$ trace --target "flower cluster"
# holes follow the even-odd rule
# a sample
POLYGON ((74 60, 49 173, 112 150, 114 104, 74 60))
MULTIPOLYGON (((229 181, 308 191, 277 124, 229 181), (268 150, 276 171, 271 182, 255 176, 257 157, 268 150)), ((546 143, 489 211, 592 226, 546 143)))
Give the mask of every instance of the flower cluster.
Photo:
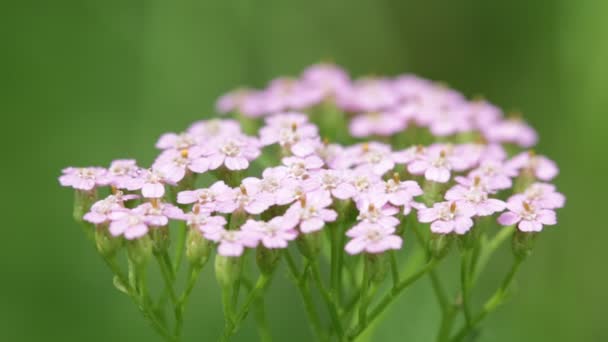
POLYGON ((320 64, 306 69, 299 78, 282 78, 272 81, 264 90, 242 89, 223 95, 217 102, 218 112, 233 113, 238 120, 226 118, 196 122, 183 132, 163 134, 156 143, 160 153, 150 167, 140 167, 135 160, 121 159, 111 162, 110 167, 66 168, 58 181, 93 199, 105 192, 108 196, 89 205, 82 219, 109 233, 112 238, 136 241, 156 231, 169 229, 171 221, 184 225, 195 238, 194 243, 216 244, 218 255, 232 258, 241 256, 247 249, 278 250, 300 240, 310 243, 324 230, 338 235, 330 242, 350 255, 363 254, 370 256, 404 248, 405 222, 426 227, 431 235, 457 237, 467 235, 478 222, 495 214, 500 225, 516 227, 520 233, 540 232, 544 226, 557 224, 555 209, 564 207, 565 199, 550 182, 558 173, 557 164, 529 149, 538 141, 536 132, 519 117, 506 118, 499 108, 484 100, 471 100, 444 85, 410 75, 393 78, 367 78, 352 80, 346 72, 334 65, 320 64), (351 136, 341 141, 334 136, 321 133, 348 130, 351 136), (244 128, 254 121, 255 133, 244 128), (362 141, 369 136, 376 140, 362 141))

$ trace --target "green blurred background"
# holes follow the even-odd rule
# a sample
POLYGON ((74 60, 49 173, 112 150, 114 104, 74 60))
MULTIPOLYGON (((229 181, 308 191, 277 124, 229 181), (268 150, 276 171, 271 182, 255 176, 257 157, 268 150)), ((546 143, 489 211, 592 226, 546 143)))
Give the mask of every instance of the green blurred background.
MULTIPOLYGON (((136 157, 145 165, 156 155, 152 144, 162 132, 184 129, 191 121, 212 115, 214 99, 223 92, 242 84, 260 86, 274 76, 299 73, 308 64, 328 59, 337 62, 356 75, 412 73, 443 81, 471 96, 481 94, 507 110, 520 110, 542 135, 538 150, 556 159, 562 169, 557 184, 568 197, 567 207, 559 212, 560 225, 547 230, 518 277, 518 292, 510 302, 486 320, 481 341, 608 341, 606 310, 608 306, 605 207, 607 159, 608 2, 599 0, 423 1, 378 0, 374 1, 282 0, 234 1, 174 0, 79 0, 19 1, 3 3, 1 65, 3 134, 2 196, 3 234, 1 239, 0 314, 0 341, 159 341, 128 299, 113 289, 109 273, 71 218, 72 192, 58 186, 57 177, 64 165, 105 165, 116 157, 136 157)), ((434 336, 438 322, 436 305, 425 280, 409 291, 377 330, 372 341, 428 341, 434 336)), ((311 341, 297 294, 283 275, 273 285, 268 311, 276 341, 311 341)), ((220 334, 222 319, 217 287, 208 268, 186 315, 186 341, 210 341, 220 334)), ((475 295, 479 303, 489 294, 509 263, 508 250, 500 252, 475 295)), ((255 340, 255 330, 248 322, 235 340, 255 340)))

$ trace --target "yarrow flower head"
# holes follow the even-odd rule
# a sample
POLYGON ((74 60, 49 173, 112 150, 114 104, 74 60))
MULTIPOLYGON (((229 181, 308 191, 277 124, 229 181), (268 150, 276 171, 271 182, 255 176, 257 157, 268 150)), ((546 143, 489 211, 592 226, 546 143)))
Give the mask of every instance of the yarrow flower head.
MULTIPOLYGON (((556 210, 565 206, 566 197, 550 182, 560 173, 556 162, 531 150, 538 140, 537 132, 520 117, 505 117, 501 109, 484 99, 470 99, 445 84, 410 75, 353 78, 335 64, 326 63, 310 66, 298 77, 279 77, 261 89, 241 88, 219 97, 215 109, 226 116, 198 121, 183 130, 161 134, 155 145, 159 152, 152 165, 143 165, 134 159, 116 159, 107 167, 65 168, 59 178, 60 185, 75 189, 74 218, 84 225, 107 264, 113 269, 115 286, 136 301, 161 305, 145 315, 166 338, 179 337, 185 303, 211 253, 215 253, 215 268, 227 319, 224 340, 228 340, 241 324, 251 305, 263 297, 282 257, 302 292, 308 308, 315 310, 316 301, 306 299, 309 286, 318 286, 328 310, 332 325, 324 332, 325 322, 315 322, 320 338, 335 335, 339 340, 356 339, 401 291, 453 253, 461 253, 462 286, 458 310, 471 310, 470 291, 478 277, 470 277, 480 254, 486 257, 505 239, 510 237, 517 267, 530 253, 531 242, 544 227, 557 224, 556 210), (145 271, 151 256, 156 257, 166 289, 174 289, 182 263, 190 264, 186 290, 175 302, 152 298, 145 271), (400 275, 401 250, 410 248, 417 243, 430 260, 408 279, 400 275), (166 303, 175 304, 175 332, 157 315, 166 311, 166 303), (351 306, 359 309, 359 318, 353 327, 340 326, 351 306), (373 297, 385 287, 380 285, 389 272, 394 283, 382 299, 373 297), (252 256, 260 275, 256 283, 248 280, 252 256), (122 270, 121 256, 128 259, 129 271, 122 270), (362 284, 345 283, 345 273, 362 284), (497 234, 490 224, 506 226, 497 234), (452 241, 457 239, 459 248, 449 250, 452 241), (343 298, 356 298, 346 306, 343 298), (328 260, 328 268, 318 265, 328 260), (325 288, 325 272, 330 278, 325 288), (176 251, 168 254, 171 243, 176 251)), ((474 330, 475 320, 466 324, 464 333, 474 330)), ((503 293, 512 277, 512 272, 499 290, 503 293)))

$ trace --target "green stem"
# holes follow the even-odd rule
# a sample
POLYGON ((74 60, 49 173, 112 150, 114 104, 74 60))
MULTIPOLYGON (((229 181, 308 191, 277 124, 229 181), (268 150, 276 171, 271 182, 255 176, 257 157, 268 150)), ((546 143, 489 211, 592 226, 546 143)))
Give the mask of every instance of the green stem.
POLYGON ((254 310, 254 316, 256 323, 259 337, 261 342, 272 342, 272 335, 270 331, 266 317, 265 306, 265 302, 263 297, 258 297, 253 308, 254 310))
POLYGON ((502 228, 488 243, 483 246, 478 258, 477 262, 477 266, 471 280, 475 284, 479 276, 483 271, 488 262, 490 257, 502 243, 512 235, 515 229, 512 225, 509 227, 502 228))
POLYGON ((183 257, 185 250, 185 246, 187 235, 187 231, 186 222, 182 222, 179 226, 178 231, 178 235, 175 250, 175 258, 173 266, 174 273, 178 272, 181 266, 183 257))
POLYGON ((200 273, 203 267, 194 267, 190 266, 188 274, 189 276, 185 290, 179 298, 176 310, 179 311, 179 315, 180 319, 176 321, 175 331, 175 335, 179 338, 181 334, 183 326, 183 315, 187 301, 198 279, 200 273))
POLYGON ((359 326, 366 327, 367 325, 367 314, 368 296, 370 281, 370 276, 369 278, 370 269, 369 271, 370 266, 367 260, 364 263, 364 267, 359 300, 359 309, 358 322, 359 326))
POLYGON ((366 326, 358 325, 349 336, 349 339, 354 339, 358 336, 379 317, 400 294, 407 288, 423 276, 433 270, 433 269, 437 264, 437 259, 432 259, 421 269, 415 273, 401 281, 398 285, 394 287, 382 298, 377 306, 372 310, 367 319, 368 324, 366 326))
POLYGON ((298 289, 307 314, 308 320, 313 333, 317 341, 324 341, 325 339, 321 323, 312 298, 308 285, 308 264, 300 276, 296 264, 288 250, 285 250, 285 259, 287 263, 289 273, 291 277, 298 289))
POLYGON ((239 325, 248 313, 251 305, 258 297, 262 295, 265 289, 271 278, 271 275, 261 274, 258 278, 256 284, 252 290, 247 297, 242 307, 237 314, 234 319, 229 323, 224 332, 223 336, 221 340, 224 341, 228 341, 235 332, 239 325))
POLYGON ((393 286, 394 287, 398 286, 400 278, 399 274, 398 265, 396 258, 396 253, 393 251, 391 251, 390 254, 391 274, 392 274, 393 286))
POLYGON ((473 318, 470 325, 466 325, 460 329, 454 337, 449 341, 456 342, 461 341, 470 334, 477 325, 489 314, 498 308, 504 301, 507 296, 507 292, 511 284, 523 261, 520 257, 514 261, 513 265, 503 280, 501 285, 491 297, 486 301, 481 312, 473 318))
POLYGON ((460 282, 461 286, 462 306, 465 318, 466 325, 470 326, 472 320, 470 307, 469 302, 469 273, 468 268, 470 251, 466 250, 462 252, 460 270, 460 282))
POLYGON ((317 263, 313 262, 311 264, 311 270, 313 275, 313 279, 323 298, 331 319, 333 327, 338 335, 339 339, 344 339, 344 333, 343 329, 338 313, 338 307, 332 294, 328 292, 323 283, 321 277, 320 271, 317 263))

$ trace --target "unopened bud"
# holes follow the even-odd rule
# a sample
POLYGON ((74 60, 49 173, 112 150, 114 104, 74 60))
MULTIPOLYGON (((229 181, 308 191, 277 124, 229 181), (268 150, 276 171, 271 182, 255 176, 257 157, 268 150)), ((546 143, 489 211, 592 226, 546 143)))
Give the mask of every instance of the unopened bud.
POLYGON ((386 277, 388 273, 389 268, 389 264, 387 256, 387 253, 383 253, 379 254, 365 254, 365 261, 370 282, 379 284, 383 282, 386 277))
POLYGON ((151 234, 153 247, 153 253, 157 255, 160 254, 168 249, 170 244, 170 236, 169 231, 167 226, 164 227, 152 228, 151 234))
POLYGON ((256 253, 256 262, 261 272, 262 273, 268 275, 273 273, 276 268, 280 259, 280 249, 270 249, 263 247, 258 247, 256 253))
POLYGON ((516 230, 512 238, 512 251, 516 258, 523 259, 530 255, 534 247, 535 242, 537 234, 533 232, 523 232, 519 230, 516 230))
POLYGON ((142 237, 128 242, 127 248, 129 260, 136 266, 138 267, 142 266, 146 264, 150 258, 152 254, 153 245, 152 241, 148 235, 142 237))
POLYGON ((215 260, 215 274, 219 285, 224 289, 231 288, 241 275, 242 261, 242 257, 232 257, 224 256, 217 254, 215 260))
POLYGON ((97 193, 96 189, 88 191, 82 190, 75 190, 74 204, 73 213, 73 217, 76 222, 83 223, 83 217, 90 209, 92 205, 97 199, 97 193))
POLYGON ((205 265, 208 260, 211 250, 212 246, 210 242, 203 238, 202 234, 199 230, 195 229, 190 229, 187 236, 186 247, 186 256, 188 261, 192 267, 197 268, 201 268, 205 265))
POLYGON ((306 234, 302 234, 297 238, 296 243, 302 255, 310 260, 312 260, 316 258, 320 252, 321 248, 321 232, 317 231, 318 232, 314 232, 306 234))
POLYGON ((435 234, 431 234, 428 246, 429 251, 434 258, 440 259, 446 256, 451 246, 453 238, 450 234, 435 234))
POLYGON ((123 241, 122 237, 115 237, 110 234, 106 225, 95 227, 95 241, 98 252, 103 256, 107 258, 111 258, 115 256, 116 252, 121 248, 123 241))

